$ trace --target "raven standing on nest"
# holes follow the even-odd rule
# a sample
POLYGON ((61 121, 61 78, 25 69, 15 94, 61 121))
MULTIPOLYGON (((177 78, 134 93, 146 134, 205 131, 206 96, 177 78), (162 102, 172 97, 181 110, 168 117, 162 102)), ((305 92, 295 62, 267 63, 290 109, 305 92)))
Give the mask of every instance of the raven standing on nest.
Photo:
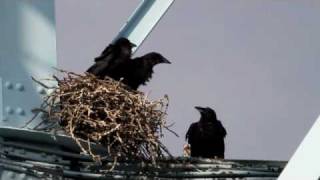
POLYGON ((86 72, 93 74, 102 80, 106 76, 108 76, 119 81, 121 78, 123 83, 129 86, 132 90, 137 90, 140 85, 145 85, 149 81, 152 76, 153 72, 153 67, 158 64, 165 63, 172 64, 160 54, 155 52, 152 52, 145 55, 137 58, 131 59, 132 49, 135 45, 125 38, 119 38, 114 44, 110 44, 102 53, 99 57, 95 58, 95 64, 90 67, 86 72))
POLYGON ((200 112, 201 116, 200 120, 196 123, 192 123, 187 131, 186 138, 191 147, 191 157, 215 158, 224 158, 225 145, 224 144, 224 139, 227 133, 225 129, 219 120, 217 120, 216 114, 214 110, 208 107, 205 108, 197 106, 195 108, 200 112))
POLYGON ((130 60, 132 53, 132 47, 135 47, 136 45, 130 42, 128 39, 124 38, 118 38, 120 39, 116 40, 114 44, 111 44, 104 49, 100 56, 95 58, 95 64, 90 67, 87 71, 88 72, 95 75, 96 76, 101 79, 102 79, 106 76, 108 76, 115 79, 116 74, 116 69, 123 63, 129 60, 130 60))
POLYGON ((158 64, 164 63, 171 64, 171 62, 169 61, 160 54, 155 52, 152 52, 145 55, 125 62, 123 66, 119 67, 118 73, 122 75, 118 75, 123 78, 123 83, 128 85, 131 89, 137 90, 140 85, 145 85, 152 77, 153 71, 153 67, 158 64))

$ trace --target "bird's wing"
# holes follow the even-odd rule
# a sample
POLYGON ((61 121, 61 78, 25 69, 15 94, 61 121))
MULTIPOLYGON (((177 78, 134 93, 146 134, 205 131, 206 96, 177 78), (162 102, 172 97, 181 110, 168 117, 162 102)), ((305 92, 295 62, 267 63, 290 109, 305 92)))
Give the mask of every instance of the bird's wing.
POLYGON ((103 51, 100 56, 96 57, 94 61, 96 62, 104 60, 102 61, 108 61, 114 58, 114 53, 115 49, 114 45, 110 44, 110 45, 106 47, 103 51))
POLYGON ((101 74, 102 72, 102 75, 105 70, 106 69, 110 66, 109 63, 110 62, 101 61, 99 61, 97 62, 88 69, 87 72, 91 73, 97 76, 100 76, 101 74))
POLYGON ((204 136, 208 137, 209 138, 223 137, 223 138, 225 137, 227 133, 221 122, 217 120, 217 121, 213 123, 209 123, 204 126, 203 127, 203 128, 205 132, 204 131, 204 136))
POLYGON ((144 85, 152 78, 153 70, 153 65, 148 62, 149 61, 151 61, 151 59, 146 59, 143 55, 142 57, 134 58, 131 64, 134 66, 135 73, 135 77, 137 77, 137 82, 138 80, 140 85, 144 85))
POLYGON ((117 49, 114 45, 110 44, 111 45, 107 46, 101 54, 101 55, 97 57, 94 59, 95 63, 95 64, 90 67, 87 71, 88 72, 93 74, 97 76, 98 75, 102 73, 107 69, 108 69, 113 62, 111 62, 115 59, 117 52, 118 54, 117 49))
POLYGON ((191 143, 189 142, 193 141, 190 139, 194 139, 192 137, 194 136, 194 132, 196 127, 197 127, 197 123, 192 123, 189 128, 187 132, 185 137, 186 139, 186 141, 187 139, 190 145, 191 143))

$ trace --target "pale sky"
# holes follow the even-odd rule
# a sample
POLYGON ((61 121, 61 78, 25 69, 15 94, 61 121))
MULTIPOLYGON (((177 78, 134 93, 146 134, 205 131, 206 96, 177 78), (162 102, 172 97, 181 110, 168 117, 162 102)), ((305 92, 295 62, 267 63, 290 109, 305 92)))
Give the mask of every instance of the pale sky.
MULTIPOLYGON (((185 132, 191 123, 199 120, 199 115, 194 106, 209 106, 215 109, 219 118, 225 126, 228 132, 226 140, 226 159, 249 159, 288 160, 320 113, 320 85, 318 79, 320 75, 320 35, 320 5, 319 1, 284 0, 280 1, 258 1, 244 0, 240 1, 206 0, 197 1, 191 0, 177 0, 134 56, 139 56, 151 51, 157 51, 161 53, 171 61, 172 65, 160 65, 156 67, 154 77, 148 85, 139 89, 145 92, 150 92, 152 98, 159 98, 166 94, 170 96, 170 105, 167 120, 175 123, 173 129, 180 135, 179 139, 167 132, 163 141, 174 155, 181 155, 185 132)), ((140 0, 56 0, 56 21, 58 64, 60 68, 77 72, 84 72, 93 62, 93 58, 99 54, 112 40, 138 4, 140 0)))

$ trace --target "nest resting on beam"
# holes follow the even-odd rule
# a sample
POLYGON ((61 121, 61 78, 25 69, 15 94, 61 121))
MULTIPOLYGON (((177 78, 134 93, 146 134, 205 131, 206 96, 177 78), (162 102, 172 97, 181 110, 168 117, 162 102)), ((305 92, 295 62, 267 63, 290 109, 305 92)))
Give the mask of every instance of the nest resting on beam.
POLYGON ((100 156, 94 154, 91 150, 90 146, 84 146, 80 139, 84 140, 90 144, 91 141, 102 145, 106 148, 109 155, 116 162, 117 159, 137 159, 150 161, 154 164, 158 158, 166 156, 170 154, 164 145, 159 140, 163 135, 162 131, 164 128, 169 130, 165 120, 166 113, 168 105, 168 98, 166 94, 162 99, 155 101, 148 100, 144 93, 132 90, 121 82, 108 78, 101 80, 90 74, 81 75, 60 70, 64 74, 64 78, 60 79, 53 75, 53 80, 57 82, 58 87, 49 87, 38 81, 34 80, 43 87, 53 89, 52 93, 46 96, 40 110, 46 113, 50 121, 59 121, 60 126, 77 142, 83 152, 92 156, 94 160, 100 162, 100 156))

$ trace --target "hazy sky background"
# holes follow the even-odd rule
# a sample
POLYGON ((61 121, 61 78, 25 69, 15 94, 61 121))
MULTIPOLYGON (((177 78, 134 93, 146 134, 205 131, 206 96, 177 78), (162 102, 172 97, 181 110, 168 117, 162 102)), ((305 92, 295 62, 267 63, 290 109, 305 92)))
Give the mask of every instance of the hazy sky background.
MULTIPOLYGON (((160 52, 171 61, 172 65, 160 65, 155 68, 155 74, 152 80, 147 86, 139 89, 145 92, 151 91, 151 98, 159 98, 166 94, 170 96, 170 105, 168 118, 169 122, 175 122, 174 130, 179 134, 179 139, 167 132, 163 141, 175 155, 181 155, 185 132, 191 123, 199 120, 199 115, 194 106, 209 106, 215 109, 219 118, 225 126, 228 132, 226 140, 226 158, 251 159, 288 160, 320 113, 320 86, 318 78, 320 77, 320 1, 285 0, 257 1, 246 0, 238 1, 210 0, 177 0, 134 56, 139 56, 151 51, 156 51, 160 52)), ((117 34, 121 27, 138 4, 140 0, 56 0, 57 49, 58 53, 58 64, 61 68, 77 72, 84 72, 89 66, 93 64, 93 60, 117 34)))

